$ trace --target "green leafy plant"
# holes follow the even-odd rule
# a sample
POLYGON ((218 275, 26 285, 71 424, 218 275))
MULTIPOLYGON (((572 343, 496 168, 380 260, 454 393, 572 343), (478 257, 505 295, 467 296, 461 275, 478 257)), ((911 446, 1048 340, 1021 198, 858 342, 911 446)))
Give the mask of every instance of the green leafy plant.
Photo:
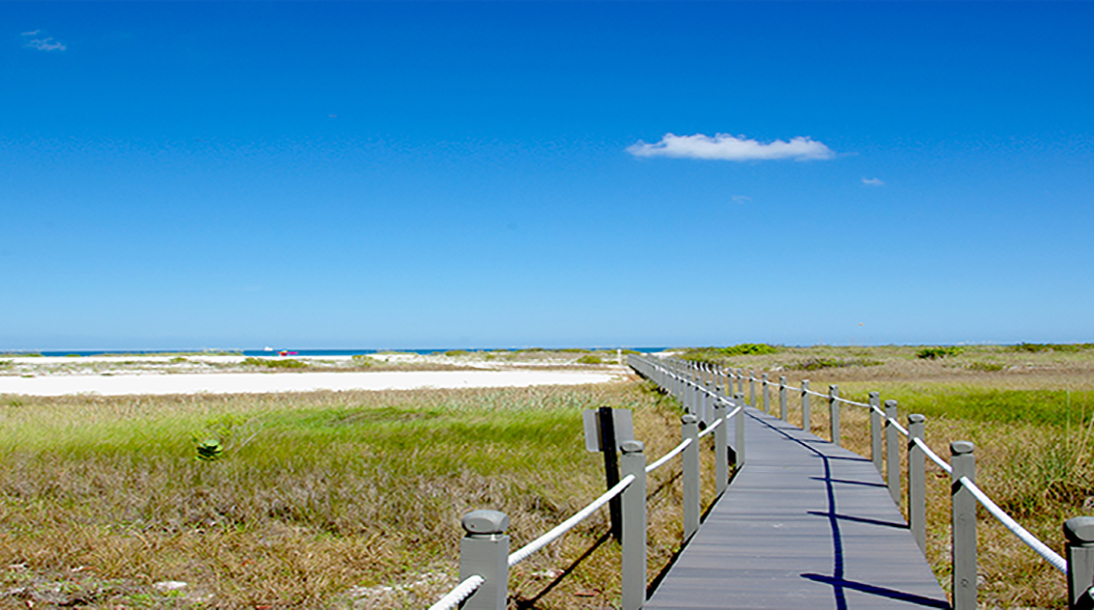
POLYGON ((208 439, 201 441, 196 441, 197 460, 208 462, 217 460, 222 456, 224 449, 220 441, 215 439, 208 439))
POLYGON ((602 359, 598 356, 592 354, 584 355, 577 359, 577 363, 581 364, 585 364, 594 365, 603 364, 602 359))
POLYGON ((916 352, 916 357, 920 359, 929 359, 933 360, 940 359, 961 354, 965 350, 961 347, 957 346, 946 346, 942 347, 926 347, 916 352))

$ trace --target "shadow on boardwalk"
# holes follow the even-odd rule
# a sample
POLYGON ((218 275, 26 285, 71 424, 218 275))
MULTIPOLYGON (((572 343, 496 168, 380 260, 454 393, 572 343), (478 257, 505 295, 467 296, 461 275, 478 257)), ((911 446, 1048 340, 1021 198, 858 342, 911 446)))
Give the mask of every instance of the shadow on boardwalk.
POLYGON ((879 474, 870 461, 750 407, 746 444, 746 463, 645 606, 658 609, 763 608, 950 608, 948 601, 891 498, 879 474))

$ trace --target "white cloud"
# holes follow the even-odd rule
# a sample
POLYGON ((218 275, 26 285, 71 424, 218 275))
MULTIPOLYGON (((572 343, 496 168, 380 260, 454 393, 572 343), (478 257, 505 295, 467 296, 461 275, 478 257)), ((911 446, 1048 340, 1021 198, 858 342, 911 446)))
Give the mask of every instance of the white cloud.
MULTIPOLYGON (((44 51, 64 51, 67 47, 62 43, 56 40, 52 37, 46 37, 42 38, 34 38, 26 41, 23 47, 44 51)), ((43 31, 39 29, 21 33, 24 38, 28 38, 37 35, 43 31)))
POLYGON ((750 197, 745 196, 741 195, 735 195, 731 198, 734 203, 749 203, 753 201, 750 197))
POLYGON ((886 183, 880 179, 876 178, 870 178, 868 179, 864 177, 862 179, 862 183, 867 186, 881 186, 886 183))
POLYGON ((638 157, 667 157, 738 161, 791 159, 800 160, 832 159, 836 154, 825 145, 808 137, 796 137, 786 141, 778 140, 768 143, 763 143, 740 136, 736 137, 728 134, 717 134, 712 137, 701 134, 686 136, 679 136, 668 133, 659 142, 651 144, 640 141, 627 148, 627 152, 638 157))

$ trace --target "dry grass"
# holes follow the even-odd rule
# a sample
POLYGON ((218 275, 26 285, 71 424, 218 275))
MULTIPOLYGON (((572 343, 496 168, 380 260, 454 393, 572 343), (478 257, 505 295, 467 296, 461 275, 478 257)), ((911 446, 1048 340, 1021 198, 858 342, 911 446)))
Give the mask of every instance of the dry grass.
MULTIPOLYGON (((510 514, 513 550, 542 534, 603 492, 600 455, 585 452, 580 411, 602 405, 634 409, 636 434, 653 459, 679 442, 679 405, 641 382, 571 388, 550 388, 220 396, 4 398, 0 401, 0 563, 5 587, 0 604, 12 607, 78 605, 94 607, 395 608, 428 605, 457 581, 461 515, 476 508, 493 508, 510 514), (195 459, 196 440, 219 439, 225 448, 223 458, 209 463, 195 459), (168 581, 186 582, 180 590, 164 590, 168 581)), ((601 513, 512 571, 514 604, 546 608, 579 608, 618 603, 619 550, 615 542, 602 543, 586 560, 574 565, 608 529, 601 513), (567 569, 572 573, 552 587, 555 575, 567 569)), ((674 469, 668 466, 650 480, 651 502, 651 578, 678 548, 680 533, 679 483, 670 482, 674 469)), ((704 503, 712 501, 712 483, 707 476, 704 503)))

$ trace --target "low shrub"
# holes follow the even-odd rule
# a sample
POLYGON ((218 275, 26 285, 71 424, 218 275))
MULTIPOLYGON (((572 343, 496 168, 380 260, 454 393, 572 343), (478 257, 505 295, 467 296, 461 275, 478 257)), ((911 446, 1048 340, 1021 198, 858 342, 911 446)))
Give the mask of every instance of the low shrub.
POLYGON ((1003 370, 1005 367, 1003 364, 982 362, 972 362, 966 366, 967 369, 980 372, 995 372, 1003 370))
POLYGON ((858 358, 842 359, 834 358, 814 357, 788 365, 789 369, 813 371, 831 368, 839 368, 857 366, 867 367, 885 364, 881 361, 864 358, 858 358))
POLYGON ((943 347, 928 347, 921 349, 916 353, 916 357, 920 359, 928 359, 933 360, 940 359, 961 354, 965 350, 961 347, 957 346, 945 346, 943 347))
POLYGON ((267 359, 252 357, 248 357, 243 360, 242 365, 247 366, 256 366, 270 368, 304 368, 308 364, 295 359, 267 359))
POLYGON ((1094 348, 1094 344, 1089 343, 1075 344, 1057 344, 1029 343, 1023 342, 1016 345, 1008 346, 1008 351, 1018 352, 1035 353, 1049 351, 1058 352, 1073 353, 1088 349, 1094 348))
POLYGON ((582 364, 587 364, 594 365, 603 364, 602 358, 592 354, 588 354, 581 357, 577 361, 577 363, 582 364))
POLYGON ((376 364, 377 362, 375 359, 367 355, 358 354, 351 357, 351 360, 354 365, 361 367, 370 367, 376 364))

